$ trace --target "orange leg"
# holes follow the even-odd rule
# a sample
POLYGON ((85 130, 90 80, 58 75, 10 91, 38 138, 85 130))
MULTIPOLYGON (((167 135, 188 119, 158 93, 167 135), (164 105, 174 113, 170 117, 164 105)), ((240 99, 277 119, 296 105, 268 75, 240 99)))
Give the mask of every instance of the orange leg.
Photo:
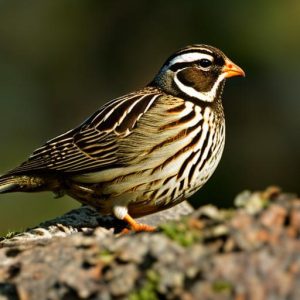
POLYGON ((132 230, 137 232, 144 231, 152 232, 156 230, 156 228, 152 226, 145 224, 141 224, 136 221, 128 214, 127 213, 123 219, 123 220, 129 224, 132 230))

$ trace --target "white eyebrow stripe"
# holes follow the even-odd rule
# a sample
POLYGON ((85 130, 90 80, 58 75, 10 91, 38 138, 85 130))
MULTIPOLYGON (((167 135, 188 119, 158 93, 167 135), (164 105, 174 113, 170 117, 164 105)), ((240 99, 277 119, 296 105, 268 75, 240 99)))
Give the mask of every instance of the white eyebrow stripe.
POLYGON ((207 59, 213 62, 213 56, 208 54, 196 52, 190 52, 192 53, 188 53, 182 54, 177 56, 171 60, 169 66, 173 65, 177 63, 188 62, 198 61, 201 59, 207 59))

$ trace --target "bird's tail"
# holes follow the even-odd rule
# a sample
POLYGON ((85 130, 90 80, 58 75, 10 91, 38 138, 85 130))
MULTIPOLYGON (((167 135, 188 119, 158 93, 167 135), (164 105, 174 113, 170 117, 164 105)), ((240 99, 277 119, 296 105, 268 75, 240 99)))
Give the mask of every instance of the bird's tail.
POLYGON ((15 177, 3 177, 5 178, 0 178, 0 193, 5 193, 12 192, 17 189, 19 185, 18 184, 14 178, 15 177))
POLYGON ((26 192, 39 191, 44 189, 45 185, 45 181, 44 179, 40 177, 36 177, 21 175, 5 175, 0 177, 0 194, 4 193, 17 192, 26 192))

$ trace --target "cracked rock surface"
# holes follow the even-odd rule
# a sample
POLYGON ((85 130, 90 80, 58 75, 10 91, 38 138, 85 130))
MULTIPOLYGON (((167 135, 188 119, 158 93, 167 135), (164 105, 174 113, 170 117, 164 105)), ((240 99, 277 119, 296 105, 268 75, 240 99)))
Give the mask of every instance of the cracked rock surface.
POLYGON ((153 233, 142 233, 118 234, 125 225, 111 218, 102 217, 86 207, 71 212, 57 219, 46 222, 35 228, 0 242, 0 300, 15 299, 29 300, 54 299, 143 299, 220 299, 253 300, 300 299, 300 200, 297 196, 280 192, 277 188, 272 187, 262 192, 243 192, 235 198, 236 208, 223 210, 212 206, 205 206, 194 211, 185 203, 161 214, 146 217, 143 221, 149 224, 159 224, 158 231, 153 233))

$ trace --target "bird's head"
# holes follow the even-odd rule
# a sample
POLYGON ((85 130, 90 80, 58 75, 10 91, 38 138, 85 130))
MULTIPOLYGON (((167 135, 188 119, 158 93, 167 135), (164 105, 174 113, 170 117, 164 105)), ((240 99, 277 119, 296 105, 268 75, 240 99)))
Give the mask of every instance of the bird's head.
POLYGON ((184 98, 192 98, 207 102, 212 102, 220 96, 224 85, 225 79, 234 76, 245 76, 244 71, 230 60, 223 52, 216 48, 208 45, 199 44, 188 46, 179 50, 169 57, 156 76, 151 84, 161 89, 165 92, 172 95, 184 98))

